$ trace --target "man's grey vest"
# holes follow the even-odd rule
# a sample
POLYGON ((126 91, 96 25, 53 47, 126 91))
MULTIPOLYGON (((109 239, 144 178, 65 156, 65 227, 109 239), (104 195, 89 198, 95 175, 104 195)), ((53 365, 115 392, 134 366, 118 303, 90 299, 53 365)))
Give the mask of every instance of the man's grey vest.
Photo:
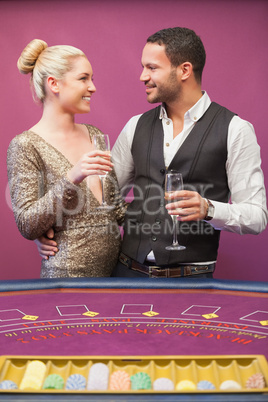
MULTIPOLYGON (((132 145, 132 152, 135 168, 134 199, 128 208, 125 220, 122 251, 131 258, 143 263, 148 253, 153 250, 157 265, 161 265, 190 262, 216 261, 219 243, 220 231, 214 229, 209 223, 202 221, 178 222, 179 243, 187 247, 182 251, 168 251, 164 248, 172 242, 172 219, 167 213, 164 202, 164 182, 166 170, 163 153, 163 142, 164 138, 162 122, 159 118, 160 106, 143 114, 138 121, 132 145)), ((182 173, 184 181, 184 188, 198 192, 202 197, 227 203, 229 198, 229 191, 226 172, 227 148, 227 138, 229 124, 234 114, 227 109, 213 102, 205 113, 196 124, 174 157, 168 169, 172 169, 182 173)))

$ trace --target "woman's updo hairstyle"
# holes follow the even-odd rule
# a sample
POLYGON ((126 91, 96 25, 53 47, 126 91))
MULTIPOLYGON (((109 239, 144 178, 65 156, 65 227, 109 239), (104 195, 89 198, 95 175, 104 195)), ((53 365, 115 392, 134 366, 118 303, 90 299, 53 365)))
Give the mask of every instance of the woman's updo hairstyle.
POLYGON ((31 81, 37 98, 43 103, 46 96, 45 89, 45 84, 47 77, 52 76, 58 80, 62 79, 67 72, 71 70, 72 66, 70 59, 78 56, 82 56, 86 57, 84 53, 81 50, 71 46, 65 45, 61 45, 48 47, 47 43, 42 40, 34 39, 28 44, 22 52, 20 58, 18 59, 17 66, 19 70, 22 74, 26 74, 31 73, 31 81))

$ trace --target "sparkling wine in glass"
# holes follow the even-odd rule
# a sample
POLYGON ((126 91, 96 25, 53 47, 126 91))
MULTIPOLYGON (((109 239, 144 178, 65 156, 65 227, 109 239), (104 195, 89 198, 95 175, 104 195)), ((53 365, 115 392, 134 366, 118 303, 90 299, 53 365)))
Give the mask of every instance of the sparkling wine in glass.
MULTIPOLYGON (((173 172, 168 172, 165 177, 165 202, 166 204, 171 203, 176 201, 176 199, 170 197, 176 191, 184 190, 183 189, 183 182, 182 175, 181 173, 173 172)), ((186 247, 179 244, 177 238, 177 215, 172 215, 173 225, 173 241, 171 245, 166 247, 167 250, 184 250, 186 247)))
MULTIPOLYGON (((95 149, 98 149, 104 151, 110 151, 110 143, 109 136, 106 134, 99 134, 93 136, 93 142, 95 149)), ((106 201, 105 202, 104 191, 104 185, 105 179, 108 173, 109 172, 107 172, 100 175, 99 176, 101 184, 102 196, 102 204, 96 208, 99 209, 111 210, 115 208, 113 205, 108 205, 106 201)))

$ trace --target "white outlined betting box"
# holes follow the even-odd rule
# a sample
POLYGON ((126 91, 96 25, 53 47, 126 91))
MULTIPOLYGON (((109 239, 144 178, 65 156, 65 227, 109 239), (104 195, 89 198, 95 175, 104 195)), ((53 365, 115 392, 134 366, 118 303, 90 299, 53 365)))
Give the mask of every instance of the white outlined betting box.
POLYGON ((10 309, 8 310, 0 310, 0 322, 10 321, 15 320, 19 320, 23 318, 26 314, 18 309, 10 309))
POLYGON ((215 314, 219 311, 221 307, 211 306, 197 305, 193 305, 181 313, 182 315, 201 316, 211 314, 215 314))
POLYGON ((153 305, 151 304, 123 304, 120 314, 133 315, 140 315, 147 311, 153 311, 153 305))
POLYGON ((56 308, 60 316, 66 316, 81 315, 89 311, 88 307, 85 305, 65 305, 63 306, 56 306, 56 308))

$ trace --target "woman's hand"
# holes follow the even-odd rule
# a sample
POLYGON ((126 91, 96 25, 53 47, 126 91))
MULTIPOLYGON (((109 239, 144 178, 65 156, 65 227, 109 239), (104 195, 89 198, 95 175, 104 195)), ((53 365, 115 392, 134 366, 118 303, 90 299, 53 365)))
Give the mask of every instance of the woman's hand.
POLYGON ((101 175, 106 173, 112 170, 113 164, 111 161, 111 156, 109 151, 94 150, 84 154, 78 162, 72 169, 68 171, 67 176, 70 181, 75 184, 79 184, 87 177, 91 175, 101 175))

